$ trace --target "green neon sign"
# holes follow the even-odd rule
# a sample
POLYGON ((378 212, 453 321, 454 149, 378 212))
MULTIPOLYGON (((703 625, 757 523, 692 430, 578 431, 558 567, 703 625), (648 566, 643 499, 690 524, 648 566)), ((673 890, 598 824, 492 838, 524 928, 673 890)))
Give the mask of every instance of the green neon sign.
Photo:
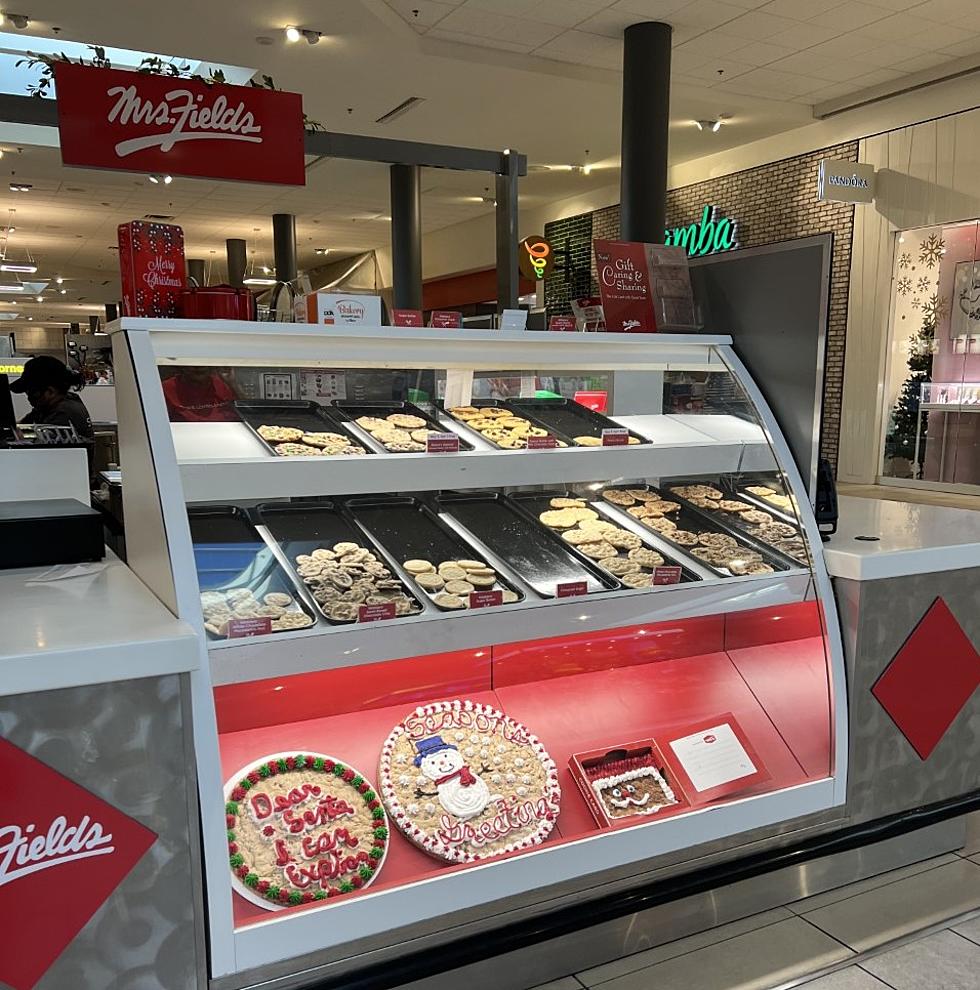
POLYGON ((684 247, 689 257, 698 257, 731 250, 738 248, 737 233, 737 221, 727 217, 720 216, 716 206, 705 204, 699 222, 666 230, 665 245, 670 246, 679 246, 684 247))

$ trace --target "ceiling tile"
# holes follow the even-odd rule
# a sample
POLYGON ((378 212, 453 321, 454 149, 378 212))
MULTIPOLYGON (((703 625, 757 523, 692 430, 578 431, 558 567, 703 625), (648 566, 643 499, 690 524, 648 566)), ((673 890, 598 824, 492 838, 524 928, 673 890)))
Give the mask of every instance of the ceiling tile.
POLYGON ((858 77, 850 81, 855 91, 881 85, 895 80, 901 78, 903 74, 901 72, 889 69, 880 68, 858 77))
POLYGON ((942 49, 944 53, 957 58, 966 57, 980 53, 980 36, 975 36, 971 38, 953 45, 944 46, 942 49))
POLYGON ((910 13, 899 13, 861 29, 859 34, 868 38, 907 43, 914 39, 921 39, 922 43, 921 47, 930 50, 943 50, 948 46, 969 40, 975 32, 951 26, 940 24, 917 17, 910 13))
POLYGON ((829 28, 837 29, 839 34, 858 29, 889 17, 888 13, 880 8, 855 0, 851 0, 831 9, 818 14, 810 19, 810 23, 820 24, 829 28))
POLYGON ((766 40, 792 29, 798 28, 799 22, 757 10, 746 13, 736 19, 725 24, 723 30, 726 35, 745 38, 747 40, 766 40))
POLYGON ((799 50, 809 48, 837 37, 842 33, 834 28, 812 23, 800 23, 767 39, 770 43, 784 45, 799 50))
POLYGON ((821 81, 825 84, 845 81, 860 75, 868 71, 868 66, 859 60, 831 61, 822 55, 811 51, 803 51, 771 64, 769 68, 776 71, 784 71, 808 76, 821 81))
POLYGON ((463 9, 485 9, 503 17, 540 22, 565 27, 574 26, 594 15, 598 9, 595 4, 584 3, 577 0, 468 0, 463 9))
POLYGON ((577 30, 609 37, 622 39, 625 28, 638 21, 637 15, 628 12, 611 9, 596 14, 585 20, 577 26, 577 30))
POLYGON ((957 24, 962 17, 967 16, 976 11, 976 3, 972 0, 926 0, 916 6, 913 12, 915 16, 941 23, 957 24))
POLYGON ((441 27, 428 31, 428 36, 435 39, 481 47, 495 48, 511 52, 529 53, 536 45, 528 42, 507 40, 503 39, 445 30, 441 27))
POLYGON ((777 93, 784 97, 794 97, 823 87, 827 81, 794 73, 777 71, 767 68, 753 70, 738 78, 732 85, 732 90, 737 92, 740 86, 758 87, 762 89, 769 95, 777 93))
POLYGON ((684 8, 689 0, 618 0, 610 10, 613 12, 626 14, 635 18, 655 20, 668 17, 684 8))
POLYGON ((879 6, 884 9, 896 12, 907 10, 918 5, 923 0, 865 0, 875 6, 879 6))
POLYGON ((949 55, 942 53, 924 53, 903 61, 898 62, 895 66, 895 68, 908 73, 915 73, 934 68, 944 63, 949 61, 949 55))
POLYGON ((434 25, 454 9, 457 4, 446 2, 442 0, 385 0, 388 6, 395 10, 405 21, 418 30, 423 31, 434 25))
POLYGON ((680 54, 701 56, 707 58, 719 58, 732 56, 735 49, 742 46, 743 39, 735 39, 717 32, 707 32, 677 47, 674 51, 675 56, 680 54))
POLYGON ((759 9, 759 12, 785 17, 796 20, 805 21, 817 15, 823 11, 839 5, 840 0, 772 0, 759 9))
POLYGON ((781 45, 775 45, 768 42, 757 41, 732 51, 732 57, 740 61, 759 67, 766 65, 794 54, 794 49, 781 45))
POLYGON ((822 55, 831 60, 843 60, 863 56, 869 48, 868 39, 857 34, 851 34, 833 38, 813 46, 808 50, 822 55))
POLYGON ((870 70, 875 69, 891 68, 898 69, 898 64, 911 58, 918 54, 922 54, 922 50, 906 44, 885 42, 878 42, 866 50, 862 60, 870 70))
POLYGON ((597 55, 612 53, 620 55, 622 46, 618 41, 608 38, 575 30, 570 30, 564 32, 545 44, 535 49, 535 54, 542 54, 559 53, 582 58, 597 55))
POLYGON ((692 0, 681 10, 670 17, 671 23, 710 30, 735 19, 744 14, 744 10, 729 3, 724 3, 719 0, 692 0))
POLYGON ((533 48, 545 43, 560 33, 560 28, 556 26, 500 14, 471 6, 467 4, 448 14, 439 24, 439 29, 448 32, 455 32, 484 38, 505 40, 520 45, 528 45, 533 48))
POLYGON ((753 66, 743 63, 722 59, 709 60, 702 68, 687 71, 687 75, 701 80, 703 85, 713 86, 731 79, 738 78, 745 74, 756 70, 753 66))

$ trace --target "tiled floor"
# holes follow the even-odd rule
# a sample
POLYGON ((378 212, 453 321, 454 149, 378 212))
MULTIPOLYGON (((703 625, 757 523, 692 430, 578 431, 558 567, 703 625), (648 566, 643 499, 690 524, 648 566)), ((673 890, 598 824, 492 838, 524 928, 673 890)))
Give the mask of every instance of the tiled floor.
POLYGON ((535 990, 809 990, 980 990, 980 830, 973 829, 963 850, 824 893, 610 962, 540 987, 535 990))

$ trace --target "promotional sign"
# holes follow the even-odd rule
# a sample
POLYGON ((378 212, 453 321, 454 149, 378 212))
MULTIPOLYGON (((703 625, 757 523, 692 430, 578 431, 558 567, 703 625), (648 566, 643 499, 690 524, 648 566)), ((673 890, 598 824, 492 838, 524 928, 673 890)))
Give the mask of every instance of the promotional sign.
POLYGON ((71 166, 305 186, 304 140, 305 136, 301 95, 254 87, 232 86, 123 70, 56 62, 54 68, 62 162, 71 166))
POLYGON ((446 328, 457 329, 462 327, 462 316, 461 312, 455 311, 433 311, 430 315, 430 321, 429 326, 432 328, 446 328))
POLYGON ((381 327, 381 296, 365 295, 351 295, 317 292, 308 294, 295 302, 294 309, 297 321, 326 326, 366 326, 381 327))
POLYGON ((0 929, 6 951, 0 951, 0 981, 16 990, 31 990, 157 839, 155 833, 4 739, 0 739, 0 777, 3 781, 4 799, 0 808, 0 929))
POLYGON ((554 252, 549 241, 542 236, 532 236, 524 238, 519 244, 518 263, 521 274, 526 278, 533 281, 539 281, 548 277, 554 269, 554 252))
POLYGON ((680 582, 682 570, 680 566, 672 565, 656 566, 653 571, 653 582, 654 586, 671 585, 676 584, 680 582))
POLYGON ((544 436, 529 436, 526 441, 526 449, 530 450, 537 449, 552 449, 557 448, 557 438, 552 435, 544 436))
POLYGON ((392 314, 393 326, 408 327, 423 327, 424 323, 422 310, 398 309, 393 309, 392 314))
POLYGON ((583 329, 588 330, 600 329, 604 324, 604 316, 601 298, 597 297, 584 297, 571 300, 570 305, 576 320, 581 322, 583 329))
POLYGON ((122 315, 136 317, 174 317, 180 315, 181 296, 185 286, 185 269, 183 231, 179 226, 138 221, 119 225, 117 233, 122 294, 122 315))
POLYGON ((819 163, 817 200, 822 201, 853 203, 869 203, 873 201, 875 193, 875 169, 873 165, 830 159, 822 159, 819 163))
POLYGON ((556 585, 556 597, 560 598, 578 596, 587 594, 587 581, 564 582, 556 585))
POLYGON ((577 328, 577 322, 575 318, 571 316, 565 316, 557 315, 550 317, 548 329, 552 331, 575 331, 577 328))
POLYGON ((227 627, 227 638, 245 638, 258 635, 267 635, 272 632, 271 617, 238 617, 229 620, 227 627))
POLYGON ((665 230, 665 246, 683 247, 688 257, 698 257, 737 249, 737 221, 721 215, 717 206, 705 204, 698 222, 665 230))
POLYGON ((644 243, 595 240, 594 246, 600 294, 607 332, 656 332, 657 326, 644 243))
POLYGON ((601 444, 603 447, 610 446, 625 446, 629 444, 629 431, 625 428, 606 428, 601 431, 601 444))
POLYGON ((378 621, 391 619, 396 617, 396 606, 394 601, 389 602, 368 604, 360 604, 358 611, 358 622, 364 622, 378 621))
POLYGON ((487 607, 495 607, 503 604, 503 594, 502 590, 480 590, 469 593, 469 607, 473 609, 487 607))
POLYGON ((427 434, 426 443, 426 453, 459 453, 459 436, 453 433, 439 433, 431 432, 427 434))

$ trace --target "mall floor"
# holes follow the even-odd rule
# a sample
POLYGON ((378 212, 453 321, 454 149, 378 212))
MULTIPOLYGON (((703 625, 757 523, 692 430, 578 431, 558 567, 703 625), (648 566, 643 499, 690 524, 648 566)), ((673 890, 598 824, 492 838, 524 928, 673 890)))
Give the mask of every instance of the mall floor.
POLYGON ((807 898, 671 942, 541 985, 534 990, 811 990, 980 990, 980 828, 974 827, 962 849, 807 898))

